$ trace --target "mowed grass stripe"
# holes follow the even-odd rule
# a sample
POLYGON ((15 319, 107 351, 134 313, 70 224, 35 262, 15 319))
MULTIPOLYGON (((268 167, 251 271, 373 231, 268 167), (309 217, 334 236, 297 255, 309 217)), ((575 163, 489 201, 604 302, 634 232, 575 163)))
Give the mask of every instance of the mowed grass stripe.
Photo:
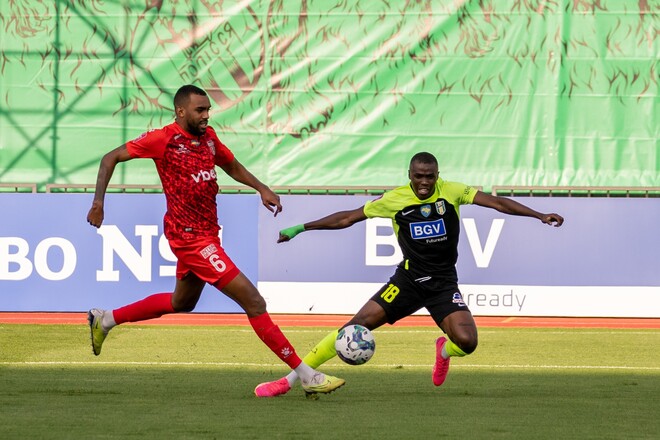
MULTIPOLYGON (((112 331, 99 358, 91 353, 86 325, 9 325, 0 325, 0 440, 36 438, 58 439, 306 439, 325 440, 359 438, 364 440, 461 438, 468 439, 659 439, 660 420, 657 416, 657 397, 660 393, 660 330, 534 329, 481 329, 479 347, 473 355, 453 361, 447 381, 441 388, 431 385, 431 368, 439 329, 386 327, 376 332, 377 353, 366 366, 351 367, 334 358, 320 369, 347 379, 347 386, 314 402, 305 398, 299 385, 280 399, 257 399, 252 392, 258 383, 273 380, 289 372, 248 327, 173 327, 123 326, 112 331)), ((283 328, 302 356, 331 328, 283 328)))

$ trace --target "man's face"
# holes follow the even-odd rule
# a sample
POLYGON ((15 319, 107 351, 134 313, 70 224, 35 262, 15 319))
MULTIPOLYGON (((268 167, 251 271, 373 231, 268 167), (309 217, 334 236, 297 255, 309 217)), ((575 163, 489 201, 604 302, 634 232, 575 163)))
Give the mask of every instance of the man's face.
POLYGON ((176 108, 177 121, 185 130, 194 135, 200 136, 204 134, 208 126, 209 112, 211 107, 209 97, 204 95, 191 94, 188 101, 182 106, 176 108))
POLYGON ((438 177, 438 168, 436 164, 416 162, 413 162, 410 167, 409 172, 409 176, 412 188, 418 199, 423 200, 427 199, 433 194, 438 177))

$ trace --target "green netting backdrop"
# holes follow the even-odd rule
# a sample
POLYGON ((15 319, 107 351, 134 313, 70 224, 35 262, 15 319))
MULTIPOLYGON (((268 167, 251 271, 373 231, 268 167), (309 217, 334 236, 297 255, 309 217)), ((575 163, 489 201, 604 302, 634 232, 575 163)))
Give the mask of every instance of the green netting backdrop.
MULTIPOLYGON (((212 123, 244 164, 269 185, 398 185, 405 181, 408 157, 423 149, 438 155, 442 177, 483 186, 520 185, 660 186, 660 119, 658 115, 660 0, 216 0, 4 0, 0 4, 0 182, 93 183, 101 155, 150 128, 172 121, 172 95, 181 84, 194 83, 207 89, 214 105, 212 123)), ((151 161, 132 161, 120 167, 112 183, 141 184, 158 183, 151 161)))

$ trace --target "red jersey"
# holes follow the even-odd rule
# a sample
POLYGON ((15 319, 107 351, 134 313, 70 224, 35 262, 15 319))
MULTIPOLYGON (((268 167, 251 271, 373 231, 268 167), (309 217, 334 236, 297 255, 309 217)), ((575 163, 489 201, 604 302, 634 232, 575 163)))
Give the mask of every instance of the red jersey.
POLYGON ((216 197, 218 192, 217 176, 215 170, 215 165, 221 166, 234 160, 234 155, 218 138, 213 128, 208 126, 203 136, 196 136, 187 132, 175 122, 162 128, 152 130, 125 144, 132 158, 150 158, 154 160, 163 188, 167 204, 167 211, 164 217, 164 234, 169 239, 191 238, 198 236, 217 236, 219 231, 216 197))

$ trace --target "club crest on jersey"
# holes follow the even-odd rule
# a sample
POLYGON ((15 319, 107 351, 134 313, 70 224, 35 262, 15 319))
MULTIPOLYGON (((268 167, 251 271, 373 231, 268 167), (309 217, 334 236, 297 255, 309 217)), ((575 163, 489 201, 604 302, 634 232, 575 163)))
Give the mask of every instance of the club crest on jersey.
POLYGON ((459 292, 455 292, 453 295, 453 297, 452 302, 456 304, 461 307, 465 307, 466 305, 462 297, 462 294, 459 292))
POLYGON ((436 209, 439 215, 444 215, 446 211, 444 200, 443 200, 435 203, 436 209))
POLYGON ((207 146, 208 146, 212 155, 215 155, 216 153, 215 145, 213 140, 208 140, 207 142, 207 146))
POLYGON ((191 140, 191 145, 194 147, 196 147, 200 145, 199 141, 193 140, 192 142, 191 140))
POLYGON ((430 205, 425 205, 420 208, 420 210, 421 214, 425 217, 429 217, 429 216, 431 213, 431 209, 430 205))

